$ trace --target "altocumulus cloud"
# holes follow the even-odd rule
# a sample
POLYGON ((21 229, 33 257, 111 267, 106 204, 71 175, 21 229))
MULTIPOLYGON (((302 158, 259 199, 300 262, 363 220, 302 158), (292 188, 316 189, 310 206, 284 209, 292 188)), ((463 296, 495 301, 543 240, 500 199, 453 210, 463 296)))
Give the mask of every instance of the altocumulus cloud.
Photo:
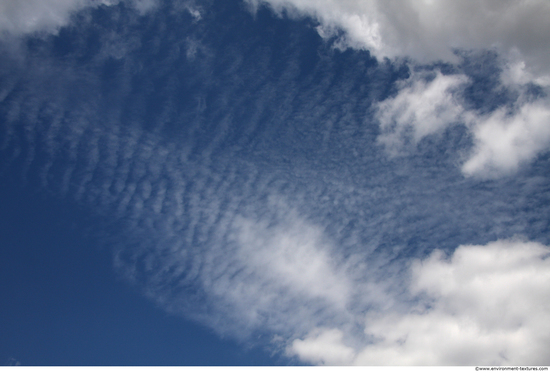
MULTIPOLYGON (((466 1, 458 3, 451 1, 372 1, 247 0, 255 10, 261 4, 268 4, 281 15, 284 11, 292 17, 311 16, 319 22, 318 31, 320 35, 331 40, 336 47, 366 49, 377 58, 408 59, 412 64, 439 62, 459 63, 460 51, 494 50, 502 57, 503 84, 521 92, 520 84, 537 84, 543 88, 546 97, 550 78, 548 67, 550 63, 550 29, 546 20, 550 15, 550 4, 545 1, 466 1)), ((475 140, 475 147, 462 168, 465 174, 485 177, 496 177, 516 171, 521 164, 546 151, 550 143, 548 124, 550 105, 547 99, 517 100, 514 109, 502 108, 488 116, 469 111, 467 116, 461 116, 464 110, 452 97, 451 88, 456 91, 458 84, 464 85, 464 76, 439 76, 431 83, 413 80, 419 76, 414 75, 408 85, 393 99, 380 106, 381 126, 385 131, 390 123, 398 127, 397 136, 384 135, 381 139, 394 152, 405 127, 413 128, 413 142, 447 125, 461 121, 467 125, 475 140)))
MULTIPOLYGON (((8 35, 14 37, 35 33, 55 33, 62 27, 68 25, 73 14, 80 10, 91 7, 106 6, 116 5, 120 0, 31 0, 27 1, 9 0, 2 0, 0 3, 0 31, 4 36, 8 35)), ((152 8, 155 4, 156 0, 125 0, 137 8, 140 12, 144 12, 152 8)))
POLYGON ((15 16, 0 23, 14 37, 46 32, 39 47, 28 46, 23 59, 3 64, 2 111, 3 169, 19 168, 26 180, 36 178, 43 188, 79 204, 120 227, 115 236, 115 267, 163 309, 203 322, 221 334, 249 342, 257 340, 303 362, 318 364, 549 364, 550 339, 547 232, 550 209, 547 164, 536 156, 544 154, 549 142, 545 73, 548 4, 541 2, 405 2, 337 1, 249 1, 258 13, 262 3, 293 17, 313 16, 318 22, 317 33, 334 43, 329 47, 306 27, 270 19, 271 28, 259 36, 256 22, 239 2, 62 1, 40 2, 51 11, 38 13, 23 2, 0 2, 15 16), (480 80, 468 65, 468 50, 496 49, 487 102, 472 99, 480 80), (64 36, 73 42, 63 58, 49 49, 64 25, 72 25, 64 36), (98 45, 87 46, 90 29, 97 33, 98 45), (510 238, 517 234, 540 243, 510 238))

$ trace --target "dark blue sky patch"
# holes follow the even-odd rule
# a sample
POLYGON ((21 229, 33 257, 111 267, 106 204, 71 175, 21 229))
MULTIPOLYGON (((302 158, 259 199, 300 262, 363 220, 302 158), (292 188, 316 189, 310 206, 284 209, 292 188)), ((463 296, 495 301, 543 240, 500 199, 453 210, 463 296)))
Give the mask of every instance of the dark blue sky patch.
POLYGON ((23 365, 261 365, 285 363, 256 349, 244 349, 228 340, 221 340, 210 331, 166 313, 143 298, 112 271, 112 252, 95 230, 101 223, 90 219, 83 211, 57 199, 46 198, 31 189, 4 185, 2 191, 1 231, 0 238, 2 242, 0 279, 3 302, 1 320, 0 358, 6 361, 13 357, 23 365))

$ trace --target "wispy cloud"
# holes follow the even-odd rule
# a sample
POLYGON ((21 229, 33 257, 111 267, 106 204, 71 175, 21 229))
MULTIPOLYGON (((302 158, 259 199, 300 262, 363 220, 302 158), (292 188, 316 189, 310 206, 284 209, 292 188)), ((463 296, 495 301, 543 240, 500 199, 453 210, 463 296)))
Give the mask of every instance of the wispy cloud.
POLYGON ((19 366, 21 365, 20 361, 19 361, 12 357, 10 357, 9 359, 8 357, 7 365, 12 366, 19 366))
POLYGON ((62 27, 67 25, 70 21, 71 15, 78 11, 87 7, 96 7, 102 5, 111 5, 119 2, 116 0, 31 0, 27 1, 7 0, 2 0, 0 3, 0 31, 4 34, 8 34, 12 36, 19 36, 32 33, 56 33, 62 27))

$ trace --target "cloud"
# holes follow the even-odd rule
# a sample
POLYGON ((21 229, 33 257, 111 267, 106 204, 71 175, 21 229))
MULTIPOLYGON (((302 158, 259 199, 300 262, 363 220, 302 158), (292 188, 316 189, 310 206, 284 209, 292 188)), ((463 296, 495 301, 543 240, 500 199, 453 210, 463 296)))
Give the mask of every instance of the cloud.
POLYGON ((149 11, 151 10, 158 5, 158 0, 131 0, 131 3, 140 14, 144 14, 149 11))
POLYGON ((103 0, 98 1, 90 0, 30 0, 26 1, 12 0, 0 0, 0 33, 15 36, 38 32, 55 33, 59 28, 68 24, 73 13, 86 7, 102 5, 109 5, 119 1, 103 0))
POLYGON ((377 104, 375 115, 380 124, 381 132, 378 140, 393 155, 400 153, 409 142, 416 146, 423 137, 439 133, 453 124, 466 125, 473 138, 474 144, 461 169, 466 176, 475 176, 483 178, 494 178, 517 171, 521 165, 530 161, 539 154, 548 151, 550 143, 550 104, 547 97, 527 98, 522 91, 523 87, 518 84, 525 81, 521 71, 511 71, 507 69, 501 73, 501 89, 514 89, 519 97, 512 107, 502 106, 493 112, 483 113, 465 107, 463 95, 464 87, 468 82, 466 75, 444 75, 437 71, 434 78, 428 82, 423 74, 414 74, 400 85, 398 94, 377 104))
POLYGON ((303 360, 313 364, 332 365, 347 365, 351 363, 355 355, 355 350, 343 343, 344 333, 337 329, 330 329, 326 330, 314 330, 306 340, 297 339, 293 341, 290 347, 290 353, 297 355, 303 360))
POLYGON ((9 359, 8 357, 7 365, 10 366, 19 366, 21 365, 20 361, 19 361, 12 357, 10 357, 9 359))
POLYGON ((346 309, 352 294, 352 284, 339 260, 339 253, 331 250, 326 238, 318 229, 297 216, 291 209, 272 205, 270 209, 277 208, 279 213, 285 213, 285 220, 278 223, 271 222, 270 226, 264 221, 251 220, 237 216, 232 216, 228 242, 221 241, 211 248, 205 259, 214 266, 207 265, 201 272, 200 281, 205 292, 210 299, 215 299, 216 306, 223 310, 213 315, 217 317, 221 315, 226 323, 228 319, 232 319, 241 327, 240 333, 251 331, 267 330, 287 336, 291 334, 300 334, 315 326, 321 319, 330 323, 342 321, 350 316, 346 309))
POLYGON ((414 262, 411 266, 410 294, 420 298, 419 303, 407 312, 393 311, 367 313, 365 321, 365 333, 371 340, 367 345, 353 349, 343 341, 343 333, 337 329, 326 329, 290 343, 287 351, 305 361, 319 364, 398 365, 472 365, 476 364, 497 365, 547 365, 550 359, 545 351, 550 347, 548 332, 550 325, 550 290, 547 284, 550 277, 550 249, 538 243, 513 240, 500 240, 481 246, 459 246, 448 259, 440 250, 434 251, 426 260, 414 262))
MULTIPOLYGON (((121 0, 27 0, 23 1, 17 0, 0 0, 0 38, 7 36, 16 37, 23 36, 28 34, 45 33, 51 33, 55 34, 60 28, 68 25, 71 20, 71 16, 77 12, 86 8, 104 6, 112 6, 118 4, 121 0)), ((152 9, 157 5, 157 0, 122 0, 127 2, 131 6, 135 8, 141 15, 152 9)))
POLYGON ((280 13, 284 10, 289 14, 295 16, 311 16, 319 22, 319 32, 322 36, 331 37, 339 35, 338 46, 367 49, 379 59, 388 58, 409 57, 421 63, 433 62, 438 60, 457 61, 452 49, 481 49, 496 48, 505 53, 520 53, 529 65, 537 70, 547 72, 550 65, 550 52, 547 47, 550 42, 550 26, 547 21, 550 16, 550 4, 545 0, 513 1, 505 1, 493 0, 456 2, 451 0, 428 1, 330 0, 246 0, 256 8, 261 4, 268 4, 276 11, 280 13), (338 34, 336 30, 343 30, 344 34, 338 34))
MULTIPOLYGON (((293 17, 310 16, 320 23, 317 29, 322 37, 333 40, 335 46, 342 48, 366 49, 378 59, 407 59, 413 64, 425 64, 441 61, 459 64, 461 51, 493 50, 497 52, 505 64, 501 79, 504 86, 532 84, 550 86, 550 26, 547 20, 550 16, 550 3, 544 0, 514 1, 493 0, 457 2, 444 0, 435 1, 281 0, 246 0, 255 10, 262 4, 268 4, 275 12, 293 17)), ((474 139, 475 147, 462 168, 464 174, 492 178, 512 173, 547 149, 550 143, 548 129, 550 104, 542 99, 537 102, 519 102, 512 113, 503 108, 488 116, 465 110, 455 96, 467 80, 465 76, 439 74, 430 83, 415 75, 400 87, 402 91, 395 97, 380 104, 378 115, 383 132, 379 140, 393 154, 400 153, 403 143, 410 141, 415 145, 425 136, 437 133, 453 123, 466 122, 474 139)))
MULTIPOLYGON (((135 13, 125 19, 125 7, 111 8, 102 23, 90 19, 77 26, 71 38, 75 47, 61 57, 49 51, 55 37, 30 52, 23 64, 3 73, 14 80, 2 104, 2 167, 32 179, 37 173, 45 191, 72 200, 102 219, 115 253, 116 268, 163 309, 202 322, 220 334, 255 343, 274 338, 283 340, 289 351, 310 363, 343 364, 356 362, 378 331, 364 316, 380 316, 385 309, 410 319, 410 297, 421 296, 420 292, 399 292, 408 281, 402 270, 413 256, 428 254, 435 246, 449 251, 463 242, 483 243, 518 233, 547 240, 548 174, 544 168, 530 178, 509 181, 491 180, 479 188, 476 179, 463 179, 455 174, 456 153, 422 160, 418 157, 386 159, 376 146, 377 126, 364 112, 393 86, 399 67, 366 59, 366 53, 339 53, 318 43, 305 51, 301 34, 289 33, 278 39, 258 37, 248 14, 234 13, 225 24, 211 21, 208 8, 200 22, 182 6, 176 12, 167 7, 149 14, 148 24, 155 33, 143 35, 135 13), (81 59, 90 52, 87 34, 97 31, 102 48, 87 61, 81 59)), ((436 73, 418 74, 400 84, 397 95, 381 103, 385 135, 405 141, 411 126, 415 142, 444 131, 454 119, 472 112, 482 119, 487 115, 465 108, 460 95, 463 84, 470 85, 470 76, 436 73)), ((521 70, 509 79, 522 85, 521 70)), ((379 323, 385 327, 389 320, 382 315, 379 323)))
POLYGON ((526 103, 511 113, 505 108, 501 108, 487 116, 477 117, 473 115, 470 119, 472 123, 472 131, 475 143, 472 153, 462 167, 463 173, 467 175, 477 175, 487 178, 496 177, 502 174, 507 174, 517 171, 520 165, 531 160, 540 153, 547 152, 550 144, 550 104, 544 100, 526 103))
POLYGON ((276 228, 270 228, 254 221, 238 219, 236 223, 238 227, 237 239, 240 251, 238 255, 246 262, 246 266, 253 269, 257 274, 265 278, 264 282, 287 288, 299 296, 318 297, 339 308, 345 309, 350 293, 350 284, 342 273, 338 274, 334 265, 333 256, 324 242, 328 239, 323 237, 321 231, 301 221, 296 217, 289 216, 283 225, 276 228))
POLYGON ((387 99, 379 103, 376 108, 376 116, 382 132, 378 139, 391 153, 398 153, 403 147, 405 142, 410 139, 416 145, 423 137, 440 132, 449 125, 461 121, 464 110, 453 93, 469 80, 465 75, 443 75, 437 71, 434 79, 428 82, 414 75, 402 83, 399 92, 395 97, 387 99))

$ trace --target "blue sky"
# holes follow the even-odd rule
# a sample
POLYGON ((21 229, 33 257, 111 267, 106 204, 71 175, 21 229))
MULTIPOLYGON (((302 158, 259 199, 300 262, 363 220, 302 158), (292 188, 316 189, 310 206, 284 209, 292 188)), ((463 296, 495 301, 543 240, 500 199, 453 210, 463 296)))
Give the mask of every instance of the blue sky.
POLYGON ((550 63, 547 1, 434 2, 273 0, 119 0, 49 0, 24 2, 0 0, 0 97, 1 257, 0 359, 5 364, 42 365, 291 365, 295 364, 378 365, 463 365, 550 364, 546 351, 550 345, 549 227, 550 63))

